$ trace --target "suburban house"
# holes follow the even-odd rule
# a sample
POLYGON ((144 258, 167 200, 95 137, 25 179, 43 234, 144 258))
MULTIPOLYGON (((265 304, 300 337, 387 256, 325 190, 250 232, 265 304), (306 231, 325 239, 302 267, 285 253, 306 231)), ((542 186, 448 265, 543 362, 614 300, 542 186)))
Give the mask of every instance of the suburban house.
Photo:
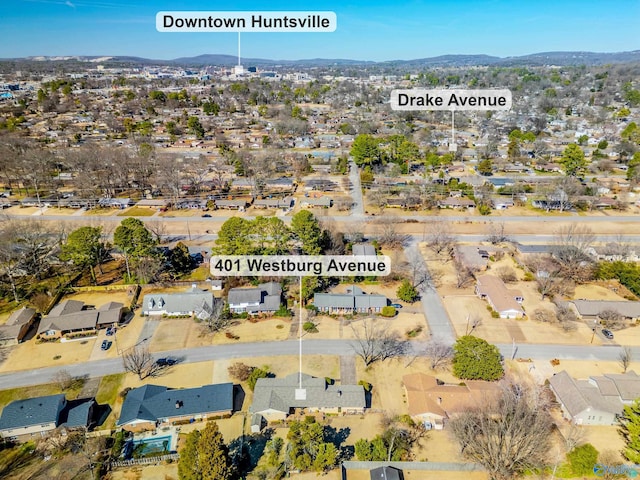
POLYGON ((587 320, 594 320, 599 319, 600 312, 611 311, 615 311, 626 319, 633 321, 640 319, 640 301, 617 301, 595 300, 573 300, 572 302, 580 318, 587 320))
POLYGON ((491 256, 496 253, 496 249, 489 249, 489 247, 468 245, 456 246, 454 253, 455 258, 460 261, 462 265, 475 272, 486 270, 488 264, 491 256))
POLYGON ((323 313, 334 314, 367 313, 377 313, 381 312, 383 307, 387 306, 389 302, 387 298, 383 295, 375 294, 367 294, 358 287, 354 285, 347 288, 346 293, 315 293, 313 303, 316 308, 323 313))
POLYGON ((93 307, 85 305, 83 301, 67 300, 57 305, 51 310, 49 314, 42 318, 37 333, 38 337, 45 339, 53 339, 62 337, 71 334, 91 333, 102 328, 106 328, 117 325, 120 321, 122 314, 123 304, 116 302, 110 302, 101 306, 97 310, 93 307))
POLYGON ((281 304, 282 288, 280 283, 274 282, 262 283, 253 288, 233 288, 229 290, 228 297, 228 303, 230 311, 238 314, 246 312, 252 315, 267 313, 272 313, 278 310, 281 304))
POLYGON ((370 480, 404 480, 403 470, 390 466, 381 466, 370 470, 370 480))
POLYGON ((217 199, 214 201, 216 209, 227 209, 243 211, 247 208, 248 204, 247 200, 241 199, 217 199))
POLYGON ((63 393, 14 401, 5 406, 0 417, 0 434, 3 438, 23 441, 27 441, 32 438, 38 436, 42 437, 59 427, 70 429, 83 427, 90 428, 94 425, 94 416, 96 403, 94 398, 68 401, 63 393))
POLYGON ((500 278, 490 275, 477 276, 476 293, 481 299, 486 299, 492 308, 499 314, 500 318, 520 318, 524 316, 525 312, 521 305, 524 299, 521 292, 518 290, 507 289, 504 283, 500 278))
POLYGON ((445 199, 438 201, 438 208, 448 208, 461 209, 465 208, 470 209, 475 207, 475 202, 471 199, 459 197, 458 198, 454 197, 449 197, 445 199))
POLYGON ((304 409, 309 413, 320 412, 334 414, 363 414, 366 407, 365 391, 362 385, 329 385, 324 378, 316 378, 306 374, 302 374, 302 388, 306 393, 302 396, 298 396, 296 391, 300 388, 300 373, 295 373, 282 378, 261 378, 257 380, 254 391, 253 402, 249 410, 253 414, 252 431, 259 431, 263 424, 263 420, 269 422, 283 420, 297 409, 304 409))
POLYGON ((634 400, 640 396, 640 377, 635 372, 631 371, 624 374, 607 374, 600 376, 593 376, 586 380, 577 380, 571 377, 565 370, 549 378, 550 386, 560 405, 564 417, 577 425, 615 425, 624 405, 632 404, 634 400))
POLYGON ((272 208, 288 209, 293 207, 294 203, 294 199, 291 197, 286 197, 282 198, 272 198, 258 199, 254 201, 253 205, 255 208, 259 208, 263 209, 272 208))
POLYGON ((122 406, 120 416, 116 425, 126 430, 133 431, 152 430, 161 425, 169 425, 185 422, 230 416, 233 412, 234 400, 232 383, 223 383, 185 389, 172 389, 164 386, 146 385, 132 389, 128 392, 122 406))
POLYGON ((23 341, 25 337, 37 320, 37 313, 35 309, 26 307, 22 307, 12 313, 4 325, 0 325, 0 346, 15 345, 23 341))
POLYGON ((424 424, 427 429, 443 429, 444 425, 451 417, 469 407, 499 392, 499 386, 495 383, 477 380, 467 380, 463 385, 448 385, 438 381, 435 377, 421 373, 403 375, 402 380, 408 405, 409 415, 417 421, 424 424))
POLYGON ((316 207, 323 208, 329 208, 333 205, 333 201, 331 197, 325 196, 321 196, 316 198, 310 197, 304 198, 300 200, 300 206, 303 208, 312 208, 316 207))
POLYGON ((159 315, 171 317, 180 316, 194 316, 200 319, 206 319, 213 310, 214 298, 212 291, 199 289, 195 284, 190 289, 184 292, 174 293, 166 293, 148 294, 143 297, 142 306, 143 315, 159 315))

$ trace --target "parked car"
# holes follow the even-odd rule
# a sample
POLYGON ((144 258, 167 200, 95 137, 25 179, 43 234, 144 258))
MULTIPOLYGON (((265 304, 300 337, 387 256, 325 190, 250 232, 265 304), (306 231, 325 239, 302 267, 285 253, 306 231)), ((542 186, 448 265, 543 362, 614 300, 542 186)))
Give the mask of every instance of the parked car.
POLYGON ((106 330, 106 334, 107 336, 111 336, 114 335, 115 332, 115 328, 113 327, 108 327, 106 330))
POLYGON ((111 347, 112 343, 112 342, 108 340, 104 340, 101 345, 101 349, 105 351, 109 349, 111 347))
POLYGON ((203 213, 202 218, 210 218, 213 217, 209 214, 204 214, 203 213))
POLYGON ((172 357, 164 357, 156 360, 156 364, 159 366, 171 366, 176 364, 178 360, 172 357))
POLYGON ((614 337, 613 333, 608 329, 602 329, 602 334, 608 339, 613 339, 614 337))
POLYGON ((404 307, 400 304, 396 303, 393 303, 389 306, 395 307, 393 308, 400 309, 404 307))

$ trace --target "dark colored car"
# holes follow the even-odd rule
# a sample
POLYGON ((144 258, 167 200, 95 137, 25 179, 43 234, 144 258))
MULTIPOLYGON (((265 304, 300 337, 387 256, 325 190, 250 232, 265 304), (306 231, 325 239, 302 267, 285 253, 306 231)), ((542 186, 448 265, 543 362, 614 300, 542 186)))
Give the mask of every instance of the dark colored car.
POLYGON ((396 303, 393 303, 389 306, 395 307, 393 308, 400 309, 404 307, 400 304, 396 303))
POLYGON ((602 334, 608 339, 613 339, 614 337, 613 333, 608 329, 602 329, 602 334))
POLYGON ((106 330, 106 335, 109 336, 110 336, 114 335, 115 331, 115 328, 111 327, 108 327, 106 330))
POLYGON ((209 214, 203 214, 202 217, 205 218, 210 218, 213 217, 209 214))
POLYGON ((172 357, 164 357, 156 360, 156 364, 159 366, 171 366, 177 363, 176 359, 172 357))
POLYGON ((101 345, 101 349, 105 351, 109 349, 111 347, 112 343, 112 342, 108 340, 104 340, 101 345))

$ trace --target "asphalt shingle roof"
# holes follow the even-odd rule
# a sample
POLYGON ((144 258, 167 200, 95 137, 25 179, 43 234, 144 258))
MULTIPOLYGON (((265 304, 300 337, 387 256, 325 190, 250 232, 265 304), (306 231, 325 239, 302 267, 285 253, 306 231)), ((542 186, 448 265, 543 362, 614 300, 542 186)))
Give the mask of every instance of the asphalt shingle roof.
POLYGON ((55 395, 43 396, 34 398, 14 401, 5 406, 0 417, 0 430, 57 422, 61 406, 65 401, 65 394, 57 394, 55 395))
POLYGON ((154 422, 159 419, 180 416, 184 416, 229 411, 233 409, 233 383, 223 383, 187 389, 170 389, 164 386, 146 385, 129 391, 122 406, 120 417, 117 424, 124 425, 139 420, 154 422), (181 408, 175 408, 178 401, 181 408))

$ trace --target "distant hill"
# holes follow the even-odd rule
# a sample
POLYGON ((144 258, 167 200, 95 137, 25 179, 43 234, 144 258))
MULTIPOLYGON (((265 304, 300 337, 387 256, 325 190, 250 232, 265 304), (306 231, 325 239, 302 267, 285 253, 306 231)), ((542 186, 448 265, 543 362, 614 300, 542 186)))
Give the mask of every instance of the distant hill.
MULTIPOLYGON (((425 67, 453 67, 498 65, 511 66, 532 66, 555 65, 560 66, 583 65, 596 65, 620 63, 633 63, 640 62, 640 50, 611 53, 585 52, 545 52, 513 57, 501 57, 479 54, 456 54, 408 60, 396 60, 380 62, 346 59, 318 59, 282 60, 251 58, 242 58, 243 65, 268 66, 299 66, 303 67, 350 66, 402 66, 425 67)), ((217 54, 205 54, 193 57, 182 57, 170 60, 157 60, 131 56, 38 56, 22 58, 4 59, 14 61, 63 61, 127 63, 166 65, 201 66, 211 65, 216 66, 232 66, 237 64, 237 57, 233 55, 217 54)))

